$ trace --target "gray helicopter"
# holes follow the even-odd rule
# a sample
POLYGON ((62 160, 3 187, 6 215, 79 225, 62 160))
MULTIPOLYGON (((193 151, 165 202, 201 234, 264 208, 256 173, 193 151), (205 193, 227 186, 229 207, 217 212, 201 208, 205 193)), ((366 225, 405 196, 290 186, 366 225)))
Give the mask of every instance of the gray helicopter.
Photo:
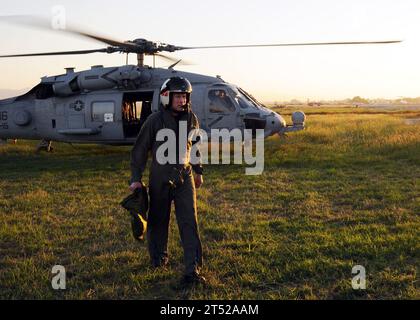
POLYGON ((133 53, 137 55, 137 65, 128 65, 114 67, 92 66, 90 70, 75 72, 74 68, 66 68, 65 74, 42 77, 41 82, 25 94, 0 101, 0 138, 3 142, 9 139, 19 139, 42 140, 37 149, 51 150, 51 141, 57 141, 73 143, 88 143, 118 145, 129 145, 134 143, 140 129, 149 115, 159 110, 160 106, 159 98, 161 85, 168 77, 179 76, 187 78, 193 86, 192 107, 200 121, 200 126, 211 136, 211 129, 264 129, 264 137, 305 129, 305 113, 298 111, 292 114, 293 124, 288 125, 281 115, 267 108, 239 86, 226 82, 220 77, 214 77, 175 70, 174 67, 181 62, 160 52, 174 52, 180 50, 230 48, 327 45, 376 44, 396 43, 401 41, 381 41, 271 44, 183 47, 140 39, 129 41, 120 41, 72 29, 65 29, 65 31, 108 44, 105 48, 86 50, 5 55, 1 55, 0 58, 39 56, 86 54, 101 52, 106 53, 133 53), (166 69, 144 65, 145 55, 157 56, 174 62, 166 69))

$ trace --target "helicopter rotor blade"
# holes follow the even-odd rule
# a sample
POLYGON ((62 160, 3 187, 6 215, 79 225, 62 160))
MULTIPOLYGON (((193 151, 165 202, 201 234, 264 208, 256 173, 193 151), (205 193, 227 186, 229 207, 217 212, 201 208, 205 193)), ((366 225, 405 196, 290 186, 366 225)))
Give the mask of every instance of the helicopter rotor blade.
POLYGON ((105 48, 101 49, 86 50, 70 51, 54 52, 34 53, 25 54, 5 55, 0 55, 0 58, 18 57, 39 56, 43 56, 64 55, 69 55, 86 54, 98 52, 111 53, 112 51, 110 52, 109 48, 105 48))
POLYGON ((136 48, 136 45, 130 43, 117 40, 107 37, 99 35, 89 32, 78 30, 67 26, 61 26, 53 27, 52 22, 50 22, 48 18, 40 16, 30 15, 10 15, 8 16, 0 16, 0 22, 2 21, 11 23, 19 25, 25 25, 30 27, 34 27, 46 30, 53 31, 60 31, 80 36, 98 41, 112 46, 124 48, 128 50, 136 48))
MULTIPOLYGON (((0 16, 0 22, 7 22, 50 30, 57 30, 95 40, 109 45, 107 53, 119 52, 151 55, 158 55, 159 52, 173 52, 178 50, 197 49, 211 49, 234 48, 269 47, 304 46, 348 45, 371 45, 399 43, 403 40, 369 41, 326 42, 287 43, 269 44, 253 44, 231 45, 201 46, 178 46, 167 44, 162 44, 144 39, 137 39, 130 41, 121 41, 82 30, 66 26, 64 21, 62 26, 58 21, 54 21, 42 16, 28 15, 12 15, 8 16, 0 16)), ((174 63, 178 60, 162 55, 159 56, 174 63)), ((104 52, 106 51, 95 51, 89 52, 87 49, 86 52, 79 52, 81 53, 104 52)), ((62 53, 65 54, 79 54, 75 51, 74 53, 62 53)), ((58 53, 42 54, 45 55, 60 54, 58 53)), ((184 61, 183 64, 190 64, 184 61)), ((33 55, 42 55, 40 54, 30 54, 33 55)))
POLYGON ((386 44, 399 43, 403 40, 387 40, 385 41, 360 41, 338 42, 323 42, 301 43, 291 43, 269 44, 258 44, 236 45, 232 45, 210 46, 206 46, 184 47, 176 47, 176 50, 193 49, 208 49, 231 48, 236 48, 259 47, 269 47, 292 46, 311 46, 334 45, 356 45, 379 44, 386 44))
POLYGON ((176 59, 163 54, 157 53, 156 53, 152 55, 159 57, 172 63, 176 62, 180 59, 176 59))
POLYGON ((193 65, 190 62, 183 59, 182 60, 165 55, 158 53, 154 54, 154 55, 164 59, 172 63, 174 63, 182 65, 193 65))

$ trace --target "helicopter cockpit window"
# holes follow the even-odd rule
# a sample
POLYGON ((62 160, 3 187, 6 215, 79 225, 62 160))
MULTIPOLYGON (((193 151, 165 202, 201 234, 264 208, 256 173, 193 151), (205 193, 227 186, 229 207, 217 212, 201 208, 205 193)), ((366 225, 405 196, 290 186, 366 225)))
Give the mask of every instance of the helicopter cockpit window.
POLYGON ((98 102, 93 102, 92 105, 92 119, 93 121, 104 122, 104 121, 109 122, 113 122, 115 117, 115 103, 112 101, 102 101, 98 102))
POLYGON ((240 96, 239 96, 236 98, 240 107, 240 108, 245 109, 249 108, 249 106, 244 98, 240 96))
POLYGON ((228 97, 225 90, 218 89, 214 89, 216 90, 210 90, 208 94, 208 98, 210 99, 210 112, 215 113, 234 112, 236 109, 232 101, 229 96, 228 97))
POLYGON ((261 109, 262 107, 262 105, 253 97, 244 90, 240 88, 238 88, 240 98, 239 101, 242 100, 242 103, 246 103, 252 107, 257 109, 261 109))

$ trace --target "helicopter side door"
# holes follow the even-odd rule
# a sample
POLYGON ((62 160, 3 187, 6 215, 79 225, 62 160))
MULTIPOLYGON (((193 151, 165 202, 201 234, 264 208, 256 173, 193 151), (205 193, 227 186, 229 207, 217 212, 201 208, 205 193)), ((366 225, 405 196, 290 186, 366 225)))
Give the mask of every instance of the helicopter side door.
POLYGON ((86 103, 90 111, 87 116, 88 126, 92 131, 99 131, 99 137, 95 139, 105 140, 108 142, 116 142, 124 140, 123 132, 122 117, 120 110, 122 102, 122 93, 118 92, 109 92, 107 93, 99 93, 89 94, 86 99, 86 103))
MULTIPOLYGON (((54 101, 55 109, 55 116, 52 120, 52 127, 57 130, 57 132, 59 135, 59 140, 72 140, 73 135, 78 133, 82 133, 86 128, 86 103, 84 95, 80 95, 73 97, 56 97, 54 101)), ((47 100, 42 100, 41 102, 44 106, 47 100)))
POLYGON ((86 127, 86 123, 85 118, 86 117, 85 98, 84 96, 80 96, 74 101, 69 102, 67 108, 66 107, 67 128, 70 129, 83 129, 86 127))
POLYGON ((235 101, 229 94, 227 88, 217 88, 213 87, 208 89, 205 97, 206 113, 206 124, 209 129, 220 129, 225 128, 231 130, 235 128, 243 129, 243 124, 240 118, 239 111, 235 101))
POLYGON ((208 127, 207 127, 205 106, 207 102, 206 101, 207 85, 197 84, 193 84, 193 91, 191 96, 191 100, 192 110, 194 112, 198 119, 200 128, 204 130, 208 133, 210 133, 208 127))

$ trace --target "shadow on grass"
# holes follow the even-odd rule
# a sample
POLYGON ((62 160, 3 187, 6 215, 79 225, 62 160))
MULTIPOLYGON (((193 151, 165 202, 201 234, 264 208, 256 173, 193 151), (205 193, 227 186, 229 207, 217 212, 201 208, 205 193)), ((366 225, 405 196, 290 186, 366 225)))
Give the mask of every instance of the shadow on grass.
POLYGON ((55 174, 60 174, 84 172, 97 172, 98 174, 103 171, 108 171, 114 169, 122 169, 129 166, 127 165, 130 156, 129 149, 122 147, 113 147, 91 146, 83 145, 76 148, 66 146, 62 150, 49 153, 44 153, 36 154, 35 152, 16 149, 4 152, 0 156, 0 179, 8 179, 12 180, 19 179, 37 179, 45 173, 55 174))

